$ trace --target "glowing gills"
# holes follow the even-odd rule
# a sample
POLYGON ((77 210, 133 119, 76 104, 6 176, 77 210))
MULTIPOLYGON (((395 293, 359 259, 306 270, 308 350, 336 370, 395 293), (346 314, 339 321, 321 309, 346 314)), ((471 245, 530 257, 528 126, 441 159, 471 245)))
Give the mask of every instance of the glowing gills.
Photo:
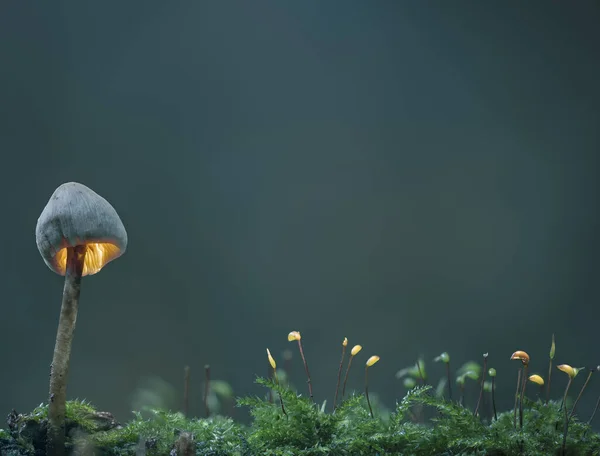
MULTIPOLYGON (((97 274, 104 266, 119 255, 120 249, 116 245, 109 243, 86 243, 86 253, 82 276, 97 274)), ((63 248, 55 254, 55 260, 60 274, 64 275, 66 270, 67 248, 63 248)))

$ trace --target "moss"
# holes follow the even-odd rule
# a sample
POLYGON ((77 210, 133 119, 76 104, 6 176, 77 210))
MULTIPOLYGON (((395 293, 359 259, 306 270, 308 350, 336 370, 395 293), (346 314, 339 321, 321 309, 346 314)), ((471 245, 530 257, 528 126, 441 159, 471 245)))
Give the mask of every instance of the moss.
MULTIPOLYGON (((98 412, 92 404, 84 400, 74 400, 66 402, 66 411, 65 415, 67 423, 71 422, 72 424, 85 431, 90 433, 99 431, 102 427, 102 425, 96 418, 98 412)), ((31 414, 26 415, 27 419, 38 423, 47 418, 48 412, 48 404, 41 404, 30 413, 31 414)))
MULTIPOLYGON (((125 425, 119 425, 85 401, 71 401, 67 403, 68 445, 71 454, 79 456, 99 455, 118 456, 144 454, 148 456, 189 455, 277 456, 298 455, 329 455, 333 456, 360 455, 526 455, 537 456, 559 454, 562 443, 564 411, 559 400, 548 402, 526 400, 524 404, 524 426, 515 428, 513 410, 500 413, 497 420, 483 419, 458 402, 445 399, 429 385, 413 387, 392 411, 387 411, 373 398, 374 419, 370 414, 363 394, 353 395, 342 402, 334 412, 326 411, 326 404, 316 404, 312 400, 270 380, 260 378, 256 381, 265 388, 265 392, 274 391, 273 400, 262 397, 246 397, 238 400, 238 407, 248 407, 253 419, 249 426, 240 425, 227 418, 217 416, 205 419, 187 419, 180 413, 154 409, 147 414, 135 413, 133 419, 125 425), (277 398, 280 393, 285 406, 285 414, 277 398)), ((27 415, 12 414, 7 431, 0 431, 0 454, 39 455, 42 446, 35 436, 42 435, 48 407, 41 405, 27 415)), ((566 449, 568 455, 587 455, 600 454, 600 436, 574 415, 570 423, 566 449)))
POLYGON ((238 454, 242 444, 241 433, 241 427, 228 418, 220 417, 205 419, 187 419, 180 413, 174 413, 157 410, 152 410, 152 418, 144 419, 140 413, 135 413, 135 418, 125 426, 112 430, 93 434, 89 440, 95 447, 107 455, 124 455, 135 454, 135 450, 142 445, 146 449, 147 456, 160 455, 168 455, 181 434, 191 434, 197 448, 203 454, 221 455, 238 454))
MULTIPOLYGON (((90 454, 112 456, 135 455, 141 447, 148 456, 168 456, 184 436, 197 455, 260 455, 271 456, 300 455, 455 454, 509 455, 520 454, 536 456, 555 454, 561 444, 563 415, 560 410, 560 402, 551 401, 547 406, 540 401, 526 401, 523 429, 514 429, 512 410, 499 414, 497 422, 485 423, 461 405, 435 396, 430 386, 416 387, 409 391, 391 414, 382 413, 375 402, 375 419, 371 418, 363 395, 355 395, 342 402, 333 414, 326 412, 324 406, 264 379, 257 379, 258 384, 282 394, 287 414, 282 413, 279 403, 257 397, 240 398, 238 405, 250 407, 253 420, 249 428, 236 424, 230 418, 186 419, 181 413, 153 410, 149 418, 138 412, 128 424, 101 431, 94 417, 98 414, 88 402, 72 401, 67 404, 67 418, 73 421, 70 428, 80 430, 70 434, 69 446, 76 455, 90 454), (412 411, 419 407, 433 410, 430 421, 416 422, 412 411)), ((566 454, 600 454, 600 436, 574 417, 569 429, 566 454)), ((0 438, 22 447, 22 454, 33 454, 35 450, 32 444, 13 432, 0 431, 0 438)), ((19 415, 17 423, 43 423, 48 409, 42 405, 27 415, 19 415)))

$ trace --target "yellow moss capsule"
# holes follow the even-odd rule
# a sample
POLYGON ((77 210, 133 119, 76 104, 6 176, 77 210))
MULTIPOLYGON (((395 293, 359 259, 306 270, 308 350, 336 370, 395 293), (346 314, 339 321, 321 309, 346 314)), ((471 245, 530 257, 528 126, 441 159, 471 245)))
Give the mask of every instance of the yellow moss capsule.
POLYGON ((521 360, 523 364, 529 364, 530 358, 528 354, 526 352, 522 351, 517 351, 512 354, 510 359, 513 360, 521 360))
POLYGON ((375 355, 373 356, 372 356, 367 360, 366 365, 368 367, 370 367, 379 361, 380 357, 376 355, 375 355))
POLYGON ((544 385, 544 381, 542 377, 539 375, 536 374, 529 376, 529 381, 530 381, 539 385, 542 386, 544 385))
POLYGON ((356 345, 352 348, 351 353, 351 355, 354 356, 359 353, 362 349, 362 346, 360 345, 356 345))
POLYGON ((557 368, 563 372, 570 376, 569 377, 573 378, 576 376, 577 372, 577 370, 569 365, 565 364, 561 364, 563 365, 558 365, 557 368))
POLYGON ((270 351, 267 347, 266 352, 267 350, 268 359, 270 364, 273 369, 276 369, 276 363, 270 352, 270 351))
POLYGON ((288 334, 288 341, 296 341, 301 340, 301 336, 299 331, 293 331, 288 334))
POLYGON ((553 333, 552 338, 552 340, 551 347, 549 355, 551 360, 553 360, 555 355, 555 337, 553 333))
POLYGON ((348 345, 348 339, 346 338, 344 338, 342 345, 345 347, 348 345))

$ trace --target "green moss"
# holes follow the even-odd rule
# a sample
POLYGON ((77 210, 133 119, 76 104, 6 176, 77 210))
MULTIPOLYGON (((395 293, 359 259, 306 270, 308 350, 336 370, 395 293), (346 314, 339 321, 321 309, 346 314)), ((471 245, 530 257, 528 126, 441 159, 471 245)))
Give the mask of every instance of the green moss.
MULTIPOLYGON (((98 420, 99 413, 87 402, 73 401, 67 402, 67 421, 71 423, 68 441, 73 455, 133 456, 141 452, 149 456, 165 456, 176 454, 251 456, 324 455, 336 456, 357 455, 517 455, 544 456, 558 454, 562 444, 564 412, 560 407, 560 401, 550 401, 547 405, 540 401, 526 400, 524 404, 524 428, 514 427, 513 410, 500 413, 496 422, 482 419, 456 401, 446 400, 429 385, 413 387, 390 413, 383 409, 376 400, 372 401, 375 417, 371 417, 363 394, 349 396, 334 412, 326 411, 325 404, 317 404, 286 386, 281 386, 270 380, 259 378, 256 382, 273 393, 271 401, 264 397, 247 397, 238 400, 238 407, 248 407, 253 418, 249 427, 234 423, 231 419, 217 416, 206 419, 187 419, 180 413, 153 409, 148 414, 136 413, 129 423, 119 426, 98 420), (171 452, 180 445, 189 445, 191 453, 171 452), (285 407, 285 414, 278 399, 280 393, 285 407)), ((48 407, 41 405, 28 415, 18 415, 9 431, 0 431, 0 445, 11 444, 11 454, 1 445, 0 454, 33 455, 39 444, 26 439, 36 434, 35 423, 42 430, 48 407)), ((570 423, 566 448, 568 455, 600 455, 600 436, 574 415, 570 423)))
MULTIPOLYGON (((238 405, 249 407, 253 418, 251 427, 244 427, 227 418, 187 419, 180 413, 153 410, 148 418, 136 412, 133 420, 125 425, 102 431, 93 418, 97 413, 90 403, 79 401, 67 402, 67 417, 81 432, 72 434, 69 444, 76 454, 84 454, 83 449, 94 449, 93 454, 112 456, 134 455, 141 445, 149 456, 168 456, 181 435, 191 435, 196 455, 263 455, 267 456, 306 455, 448 454, 541 455, 555 454, 561 444, 563 415, 560 410, 560 403, 551 401, 547 406, 540 401, 526 401, 523 430, 514 428, 512 411, 501 413, 496 421, 486 423, 463 406, 434 395, 430 386, 412 388, 391 414, 385 414, 375 405, 376 419, 371 418, 362 395, 355 395, 342 402, 333 414, 326 412, 324 407, 269 380, 257 379, 258 384, 281 394, 286 410, 284 414, 279 403, 258 397, 240 399, 238 405), (416 422, 411 410, 433 409, 430 421, 416 422)), ((568 454, 600 454, 600 436, 574 417, 570 424, 567 445, 568 454)), ((47 406, 41 405, 29 414, 20 416, 20 422, 41 423, 46 416, 47 406)), ((33 451, 32 443, 16 439, 25 453, 33 451)), ((0 438, 7 440, 11 438, 8 432, 0 430, 0 438)))
MULTIPOLYGON (((67 422, 76 423, 78 427, 87 432, 97 432, 101 427, 100 423, 96 420, 94 418, 97 411, 93 405, 87 401, 83 400, 66 401, 66 411, 65 415, 67 422)), ((47 418, 48 410, 48 404, 41 404, 30 413, 27 415, 27 419, 32 421, 39 422, 47 418)))
POLYGON ((192 434, 196 447, 204 454, 220 455, 239 454, 239 449, 242 445, 240 425, 235 424, 230 418, 218 417, 207 419, 186 419, 183 414, 154 410, 152 418, 144 419, 140 413, 135 413, 135 418, 122 428, 93 434, 88 442, 108 455, 125 455, 134 454, 137 446, 145 446, 147 456, 160 455, 168 455, 180 435, 184 433, 192 434))

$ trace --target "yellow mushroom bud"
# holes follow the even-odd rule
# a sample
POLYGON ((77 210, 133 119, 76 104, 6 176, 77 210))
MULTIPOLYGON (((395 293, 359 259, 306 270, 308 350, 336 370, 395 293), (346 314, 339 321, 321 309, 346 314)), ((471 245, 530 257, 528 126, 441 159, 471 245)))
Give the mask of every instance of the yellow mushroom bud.
POLYGON ((266 350, 267 352, 269 362, 271 366, 275 371, 276 368, 276 363, 270 352, 271 351, 267 348, 266 350))
POLYGON ((348 345, 348 339, 346 338, 345 337, 342 344, 344 348, 345 347, 348 345))
POLYGON ((510 359, 513 360, 521 360, 523 364, 527 365, 528 364, 529 364, 530 359, 529 355, 526 352, 522 351, 517 351, 512 354, 510 359))
POLYGON ((288 334, 288 341, 296 341, 301 340, 301 336, 299 331, 293 331, 288 334))
POLYGON ((544 385, 544 382, 543 378, 539 375, 536 374, 529 376, 528 380, 539 385, 542 386, 544 385))
POLYGON ((354 356, 359 353, 362 349, 362 346, 360 345, 356 345, 352 348, 351 353, 351 355, 354 356))
POLYGON ((375 355, 373 356, 372 356, 367 360, 366 365, 368 367, 370 367, 379 361, 380 357, 376 355, 375 355))

